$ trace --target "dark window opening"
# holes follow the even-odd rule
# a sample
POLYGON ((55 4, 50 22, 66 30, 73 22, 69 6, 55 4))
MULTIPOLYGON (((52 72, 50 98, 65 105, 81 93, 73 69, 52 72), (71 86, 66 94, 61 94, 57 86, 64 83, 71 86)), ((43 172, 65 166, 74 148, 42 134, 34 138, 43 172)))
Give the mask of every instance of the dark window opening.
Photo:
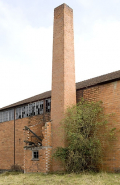
POLYGON ((38 159, 39 158, 39 154, 38 151, 33 151, 32 154, 32 159, 38 159))
POLYGON ((40 102, 36 102, 36 115, 41 114, 43 114, 43 101, 38 101, 40 102))
POLYGON ((51 110, 51 99, 49 98, 50 99, 46 99, 46 112, 50 112, 51 110))

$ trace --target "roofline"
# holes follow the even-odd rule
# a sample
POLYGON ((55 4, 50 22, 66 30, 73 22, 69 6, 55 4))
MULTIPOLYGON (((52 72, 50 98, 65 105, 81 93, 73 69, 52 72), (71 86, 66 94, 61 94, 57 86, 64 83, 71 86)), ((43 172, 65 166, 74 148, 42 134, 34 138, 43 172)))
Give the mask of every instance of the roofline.
POLYGON ((24 105, 35 102, 35 101, 39 101, 49 98, 51 98, 51 91, 46 91, 46 92, 36 95, 26 99, 20 101, 9 105, 4 107, 0 108, 0 111, 3 110, 11 109, 14 108, 24 105))
MULTIPOLYGON (((99 85, 100 85, 116 81, 116 80, 120 80, 120 70, 118 71, 117 71, 103 75, 93 78, 79 82, 76 83, 76 91, 81 90, 92 87, 99 85)), ((13 108, 17 108, 16 107, 31 103, 37 101, 43 100, 51 97, 51 91, 46 91, 46 92, 36 95, 26 99, 20 101, 4 107, 0 108, 0 112, 2 110, 13 108)))
POLYGON ((120 80, 120 70, 117 71, 103 75, 96 77, 86 80, 79 82, 76 83, 76 90, 81 90, 92 87, 99 85, 103 85, 104 84, 109 83, 120 80))

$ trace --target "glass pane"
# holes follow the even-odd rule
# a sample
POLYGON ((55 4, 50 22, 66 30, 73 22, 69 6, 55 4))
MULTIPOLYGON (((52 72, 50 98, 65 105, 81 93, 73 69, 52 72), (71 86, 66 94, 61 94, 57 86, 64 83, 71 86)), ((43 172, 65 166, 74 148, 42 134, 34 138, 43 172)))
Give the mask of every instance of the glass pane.
POLYGON ((2 121, 2 112, 0 112, 0 124, 2 121))

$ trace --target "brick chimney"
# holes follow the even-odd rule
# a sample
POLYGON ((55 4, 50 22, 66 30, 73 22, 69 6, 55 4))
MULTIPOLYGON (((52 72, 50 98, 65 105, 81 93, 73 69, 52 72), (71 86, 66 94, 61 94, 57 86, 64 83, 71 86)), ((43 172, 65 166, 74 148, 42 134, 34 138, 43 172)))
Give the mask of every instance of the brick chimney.
MULTIPOLYGON (((73 11, 68 5, 64 4, 61 5, 54 9, 54 23, 53 44, 53 53, 52 74, 52 87, 51 104, 51 108, 52 130, 52 145, 53 149, 54 149, 59 146, 65 147, 64 130, 63 133, 60 129, 60 121, 64 118, 64 114, 67 107, 76 104, 76 97, 75 76, 75 72, 74 51, 74 42, 73 21, 73 11)), ((62 169, 60 165, 54 161, 53 162, 52 167, 54 172, 55 171, 60 170, 62 169)))

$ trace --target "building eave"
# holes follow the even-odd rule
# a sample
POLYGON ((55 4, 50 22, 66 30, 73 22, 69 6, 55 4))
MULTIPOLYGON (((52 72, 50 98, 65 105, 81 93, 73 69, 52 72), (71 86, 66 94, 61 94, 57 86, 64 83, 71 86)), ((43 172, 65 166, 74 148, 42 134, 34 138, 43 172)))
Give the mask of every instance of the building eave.
MULTIPOLYGON (((120 80, 120 70, 118 71, 117 71, 103 75, 93 78, 86 80, 76 83, 76 90, 81 90, 87 88, 94 87, 92 86, 100 85, 108 83, 115 81, 116 81, 120 80)), ((2 111, 8 109, 17 107, 23 105, 37 101, 49 98, 51 97, 51 91, 47 91, 47 92, 42 93, 31 97, 20 101, 7 106, 1 108, 0 111, 2 111)))

